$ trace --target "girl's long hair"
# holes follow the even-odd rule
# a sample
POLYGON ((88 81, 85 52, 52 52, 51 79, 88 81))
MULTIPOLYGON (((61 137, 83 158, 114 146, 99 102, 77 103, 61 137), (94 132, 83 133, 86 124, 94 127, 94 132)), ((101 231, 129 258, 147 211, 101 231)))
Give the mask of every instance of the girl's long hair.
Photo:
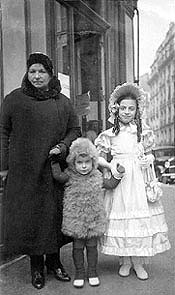
MULTIPOLYGON (((142 122, 140 113, 137 99, 134 97, 128 94, 129 95, 123 96, 119 99, 118 103, 119 105, 121 101, 127 97, 130 97, 136 101, 136 113, 134 121, 137 127, 137 141, 140 142, 141 140, 142 126, 142 122)), ((119 108, 117 108, 117 110, 115 114, 114 125, 113 130, 113 134, 114 132, 117 136, 120 131, 120 125, 119 112, 119 108)))

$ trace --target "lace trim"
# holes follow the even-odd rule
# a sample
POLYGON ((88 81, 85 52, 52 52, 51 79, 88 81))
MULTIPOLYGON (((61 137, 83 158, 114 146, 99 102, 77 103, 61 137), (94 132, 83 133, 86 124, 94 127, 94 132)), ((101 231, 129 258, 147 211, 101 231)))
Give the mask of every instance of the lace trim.
POLYGON ((105 237, 101 238, 100 243, 100 249, 102 253, 110 255, 125 256, 152 256, 170 249, 171 247, 166 233, 158 233, 152 237, 140 238, 121 238, 105 237))

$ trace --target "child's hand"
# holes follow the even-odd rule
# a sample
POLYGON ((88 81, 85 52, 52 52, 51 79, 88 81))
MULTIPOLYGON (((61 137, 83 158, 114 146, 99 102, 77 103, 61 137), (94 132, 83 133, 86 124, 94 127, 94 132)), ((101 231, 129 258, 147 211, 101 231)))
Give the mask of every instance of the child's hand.
POLYGON ((108 170, 109 175, 110 173, 110 177, 104 177, 103 183, 103 187, 106 189, 115 189, 120 182, 125 172, 125 168, 121 165, 118 162, 116 168, 117 169, 112 168, 112 164, 111 167, 111 172, 108 170))
POLYGON ((103 177, 106 179, 110 179, 111 177, 111 173, 109 169, 108 168, 104 168, 103 171, 103 177))
POLYGON ((120 179, 124 176, 125 170, 125 168, 121 165, 118 163, 117 162, 116 170, 112 165, 111 170, 112 174, 116 179, 120 179))
POLYGON ((117 169, 118 173, 120 173, 123 177, 123 175, 125 172, 125 168, 121 165, 118 163, 117 164, 117 169))

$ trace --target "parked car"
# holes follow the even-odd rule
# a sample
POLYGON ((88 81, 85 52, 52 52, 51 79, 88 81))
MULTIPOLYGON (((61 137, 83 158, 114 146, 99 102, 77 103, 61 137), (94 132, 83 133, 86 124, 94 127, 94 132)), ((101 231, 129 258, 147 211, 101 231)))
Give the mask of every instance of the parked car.
POLYGON ((154 148, 153 149, 153 153, 155 158, 154 163, 155 170, 156 176, 160 182, 161 180, 162 182, 162 174, 164 173, 165 169, 165 163, 170 159, 173 157, 175 157, 175 146, 158 146, 154 148))
POLYGON ((173 157, 169 159, 165 162, 165 169, 161 176, 161 181, 166 184, 168 183, 171 184, 175 183, 175 157, 173 157))

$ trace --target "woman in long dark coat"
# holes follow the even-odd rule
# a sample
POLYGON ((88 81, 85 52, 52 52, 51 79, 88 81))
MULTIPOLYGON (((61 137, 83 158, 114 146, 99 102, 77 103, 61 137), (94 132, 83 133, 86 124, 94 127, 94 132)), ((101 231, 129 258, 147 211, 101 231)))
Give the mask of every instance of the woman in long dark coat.
POLYGON ((45 283, 44 272, 44 254, 46 254, 46 264, 48 272, 53 272, 56 278, 63 281, 69 281, 70 278, 64 269, 60 261, 59 254, 61 246, 68 242, 61 233, 63 188, 53 180, 49 156, 50 150, 56 145, 60 153, 56 156, 58 161, 64 166, 64 159, 66 158, 70 144, 74 140, 81 135, 77 117, 68 98, 59 92, 61 89, 59 80, 53 74, 53 68, 51 60, 45 54, 39 53, 34 53, 29 56, 27 63, 27 71, 23 79, 21 88, 16 89, 6 96, 2 105, 1 135, 2 143, 2 167, 1 176, 7 175, 4 196, 5 247, 7 252, 19 254, 27 254, 30 256, 32 280, 32 284, 39 289, 43 287, 45 283))

